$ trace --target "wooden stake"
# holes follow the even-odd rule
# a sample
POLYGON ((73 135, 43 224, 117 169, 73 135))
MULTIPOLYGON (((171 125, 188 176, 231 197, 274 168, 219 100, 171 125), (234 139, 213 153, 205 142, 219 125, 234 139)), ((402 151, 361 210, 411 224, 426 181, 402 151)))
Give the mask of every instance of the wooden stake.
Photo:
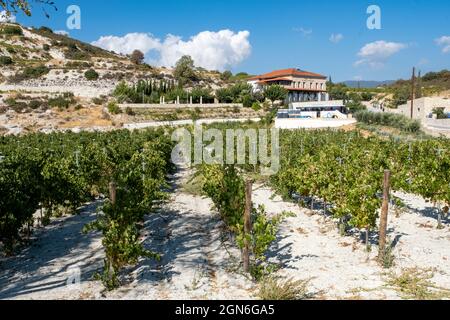
POLYGON ((243 258, 243 262, 244 272, 248 273, 250 270, 250 244, 248 240, 248 235, 250 235, 252 230, 251 220, 252 202, 252 181, 247 179, 245 189, 245 196, 246 202, 245 200, 244 223, 244 239, 243 258))
POLYGON ((115 205, 116 203, 117 186, 115 182, 110 182, 109 186, 110 200, 112 205, 115 205))
POLYGON ((415 90, 415 67, 413 68, 412 81, 412 88, 411 105, 411 119, 413 119, 414 113, 414 108, 415 90))
POLYGON ((385 170, 384 174, 383 195, 383 202, 382 206, 380 219, 379 238, 379 258, 383 257, 385 252, 386 244, 387 223, 389 207, 390 195, 390 170, 385 170))

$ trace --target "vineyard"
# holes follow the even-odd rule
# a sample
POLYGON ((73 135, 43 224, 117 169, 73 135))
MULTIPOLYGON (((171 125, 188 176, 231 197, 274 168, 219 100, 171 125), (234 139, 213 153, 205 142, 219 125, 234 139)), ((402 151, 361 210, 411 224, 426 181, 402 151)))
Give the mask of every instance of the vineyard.
POLYGON ((283 132, 281 144, 283 148, 280 171, 272 180, 274 188, 285 197, 299 196, 303 199, 308 198, 313 208, 315 199, 319 199, 325 208, 343 223, 353 227, 371 229, 375 228, 379 210, 381 206, 384 170, 390 170, 392 177, 392 189, 422 196, 436 207, 436 215, 440 228, 442 215, 447 215, 450 202, 450 142, 446 139, 438 139, 408 142, 382 139, 374 137, 364 138, 358 133, 330 132, 297 132, 283 132))
MULTIPOLYGON (((100 203, 94 220, 83 225, 82 238, 100 234, 103 253, 103 266, 93 277, 116 298, 118 288, 129 285, 125 279, 130 266, 140 269, 150 260, 153 270, 146 275, 152 279, 165 266, 178 271, 169 284, 161 284, 158 290, 173 290, 159 298, 191 297, 189 291, 218 295, 220 273, 227 284, 236 283, 243 297, 247 297, 243 289, 274 282, 274 274, 304 279, 317 273, 322 260, 311 263, 297 257, 284 262, 294 251, 300 256, 319 259, 342 255, 346 261, 335 266, 345 275, 366 256, 367 268, 361 268, 361 277, 372 277, 381 269, 396 266, 392 251, 396 243, 389 243, 388 257, 375 257, 372 264, 370 250, 378 241, 378 222, 383 200, 383 178, 387 169, 390 173, 391 210, 410 210, 417 202, 407 203, 411 197, 422 199, 424 206, 432 208, 428 217, 397 216, 390 224, 390 235, 404 229, 415 236, 413 245, 418 246, 418 237, 448 240, 448 215, 450 203, 450 140, 436 139, 407 141, 374 136, 364 137, 359 132, 327 131, 280 131, 281 169, 268 179, 258 175, 260 165, 198 165, 189 170, 175 167, 171 162, 172 149, 171 130, 162 129, 132 132, 31 134, 21 137, 2 137, 0 141, 0 247, 7 256, 13 256, 25 245, 36 227, 51 225, 54 219, 80 215, 88 203, 100 203), (188 193, 180 187, 182 181, 186 185, 199 184, 198 192, 188 193), (201 272, 206 290, 201 288, 198 272, 193 270, 205 262, 201 272), (309 274, 289 271, 291 265, 308 270, 309 274), (418 225, 425 225, 433 232, 421 233, 418 225), (351 249, 347 244, 348 239, 355 239, 351 249), (365 237, 354 236, 364 231, 365 237), (164 231, 164 235, 154 235, 164 231)), ((237 127, 235 123, 208 126, 221 130, 237 127)), ((445 254, 429 261, 439 265, 436 259, 447 259, 445 254)), ((264 125, 248 124, 248 128, 264 128, 264 125)), ((332 271, 328 265, 321 271, 325 274, 332 271)), ((317 288, 326 285, 318 280, 317 288)))
POLYGON ((104 272, 100 277, 108 288, 115 288, 118 284, 117 275, 121 267, 137 261, 140 256, 157 257, 154 253, 144 250, 139 242, 138 224, 143 220, 143 216, 151 211, 154 202, 165 198, 162 190, 166 182, 166 174, 171 170, 170 155, 172 147, 170 139, 161 131, 149 131, 136 134, 124 131, 105 134, 83 134, 77 135, 68 133, 47 135, 41 134, 28 135, 23 138, 3 137, 0 146, 1 159, 0 166, 0 188, 2 196, 0 202, 0 228, 1 240, 7 253, 11 253, 16 243, 34 224, 35 212, 40 210, 39 224, 49 224, 51 217, 68 211, 74 214, 82 204, 106 194, 114 193, 114 199, 109 199, 102 207, 103 212, 96 221, 86 226, 86 232, 97 229, 103 233, 103 243, 106 253, 104 272))

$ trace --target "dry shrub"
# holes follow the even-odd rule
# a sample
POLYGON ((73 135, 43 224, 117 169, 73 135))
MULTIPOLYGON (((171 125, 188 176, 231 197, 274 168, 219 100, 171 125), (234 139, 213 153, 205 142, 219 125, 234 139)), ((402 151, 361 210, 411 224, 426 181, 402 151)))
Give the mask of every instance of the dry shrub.
POLYGON ((292 278, 288 279, 273 276, 269 276, 261 280, 258 295, 262 300, 302 300, 310 298, 307 288, 310 280, 300 280, 294 281, 292 278))
POLYGON ((450 290, 439 287, 431 281, 434 275, 433 271, 429 269, 425 270, 414 268, 408 268, 403 270, 400 274, 390 273, 388 276, 387 285, 397 291, 403 299, 423 300, 427 300, 450 299, 450 290))

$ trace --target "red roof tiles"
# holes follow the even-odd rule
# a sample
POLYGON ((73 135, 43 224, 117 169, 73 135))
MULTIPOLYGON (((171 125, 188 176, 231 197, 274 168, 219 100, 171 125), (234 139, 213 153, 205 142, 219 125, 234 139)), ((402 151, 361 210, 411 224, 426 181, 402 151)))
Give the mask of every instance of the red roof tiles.
POLYGON ((257 76, 247 79, 250 80, 266 80, 274 78, 278 78, 282 77, 291 76, 306 77, 319 78, 326 79, 327 77, 319 74, 301 70, 293 68, 289 68, 291 69, 287 69, 272 71, 272 72, 257 76))

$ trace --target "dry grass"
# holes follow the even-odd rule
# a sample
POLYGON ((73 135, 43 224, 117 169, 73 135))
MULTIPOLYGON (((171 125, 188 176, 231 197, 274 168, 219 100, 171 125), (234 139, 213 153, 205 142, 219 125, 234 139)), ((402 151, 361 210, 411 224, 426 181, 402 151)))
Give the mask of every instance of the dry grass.
POLYGON ((403 270, 400 274, 392 273, 388 274, 387 286, 394 289, 403 299, 422 300, 433 300, 450 299, 450 290, 439 287, 430 280, 434 277, 434 272, 429 269, 408 268, 403 270))
POLYGON ((257 295, 260 299, 265 300, 302 300, 311 298, 311 296, 308 292, 307 287, 310 280, 299 280, 295 281, 292 279, 284 279, 279 277, 271 276, 261 280, 260 286, 257 295))

